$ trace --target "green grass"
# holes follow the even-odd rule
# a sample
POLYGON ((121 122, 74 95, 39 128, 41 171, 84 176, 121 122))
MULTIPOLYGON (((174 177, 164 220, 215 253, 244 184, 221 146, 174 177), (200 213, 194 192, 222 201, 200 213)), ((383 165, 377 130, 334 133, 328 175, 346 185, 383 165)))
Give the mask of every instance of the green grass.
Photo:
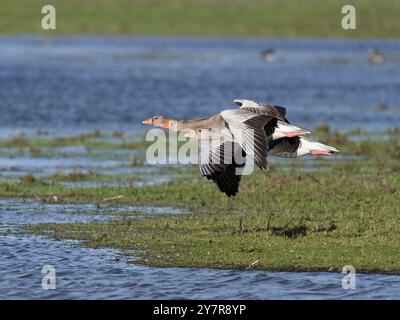
MULTIPOLYGON (((319 171, 299 171, 298 166, 303 160, 288 160, 288 164, 271 164, 268 171, 258 171, 249 176, 243 177, 238 197, 231 199, 218 192, 216 186, 200 177, 196 167, 184 169, 185 174, 170 183, 129 187, 106 186, 93 188, 76 188, 59 185, 58 181, 78 178, 59 175, 51 185, 41 179, 22 179, 18 182, 0 182, 0 197, 36 198, 44 202, 71 203, 104 203, 167 206, 175 206, 187 209, 189 213, 174 215, 154 215, 132 220, 125 216, 119 220, 111 222, 76 223, 62 224, 35 224, 27 227, 28 232, 59 238, 80 239, 85 246, 135 249, 136 263, 154 266, 171 267, 252 268, 274 270, 338 270, 346 264, 351 264, 360 272, 400 273, 400 251, 398 245, 400 238, 400 167, 399 163, 400 149, 399 130, 392 130, 384 135, 384 142, 357 129, 352 135, 334 132, 328 126, 321 126, 315 129, 321 139, 336 146, 345 154, 360 156, 355 160, 317 160, 314 167, 324 169, 319 171), (368 137, 364 140, 354 139, 356 137, 368 137)), ((179 173, 180 169, 167 168, 169 173, 179 173)), ((78 179, 96 179, 89 175, 78 179)))
POLYGON ((40 154, 40 148, 51 148, 77 146, 84 146, 89 149, 92 148, 111 148, 134 149, 140 149, 148 147, 153 142, 148 142, 144 140, 144 137, 140 137, 140 140, 133 141, 129 141, 122 137, 113 137, 114 133, 109 134, 103 133, 98 130, 87 132, 87 133, 70 136, 53 138, 43 137, 39 135, 33 138, 25 136, 17 136, 10 139, 6 139, 0 140, 0 148, 28 148, 37 152, 31 152, 34 156, 38 151, 40 154))
MULTIPOLYGON (((147 142, 144 135, 140 135, 133 140, 125 138, 124 136, 115 136, 115 132, 111 133, 104 133, 98 130, 76 135, 61 137, 48 137, 39 135, 32 137, 28 137, 23 135, 14 137, 10 139, 0 139, 0 148, 11 148, 20 149, 27 148, 31 156, 50 155, 45 153, 42 149, 49 148, 57 148, 79 146, 84 146, 89 152, 104 149, 120 149, 141 150, 145 149, 155 142, 153 140, 147 142)), ((177 143, 180 146, 187 142, 178 140, 177 143)))
POLYGON ((339 0, 331 0, 327 1, 311 0, 298 1, 294 0, 175 0, 170 1, 158 0, 90 0, 86 1, 70 0, 56 0, 50 1, 57 8, 57 31, 42 31, 41 26, 41 7, 49 2, 41 0, 2 0, 0 4, 0 34, 33 33, 49 36, 67 34, 116 34, 149 35, 260 36, 361 37, 398 37, 400 33, 400 2, 396 0, 355 0, 351 1, 357 11, 357 30, 342 30, 340 23, 342 18, 341 9, 349 1, 339 0))
POLYGON ((400 193, 400 178, 398 173, 361 174, 347 169, 334 168, 323 173, 283 173, 278 170, 272 170, 268 174, 258 173, 244 179, 239 196, 235 199, 228 199, 216 192, 215 186, 203 181, 195 184, 185 183, 173 183, 157 186, 137 188, 106 188, 83 191, 58 191, 65 202, 101 202, 102 198, 123 195, 119 201, 136 204, 175 205, 191 210, 190 214, 167 217, 155 217, 137 221, 122 221, 102 223, 43 224, 31 226, 31 231, 37 233, 52 231, 52 236, 59 238, 69 238, 85 240, 84 244, 91 247, 107 247, 137 249, 138 262, 155 266, 164 266, 234 268, 243 268, 258 260, 257 268, 276 270, 336 270, 346 264, 351 264, 361 271, 400 272, 398 244, 400 240, 400 212, 398 200, 400 193))

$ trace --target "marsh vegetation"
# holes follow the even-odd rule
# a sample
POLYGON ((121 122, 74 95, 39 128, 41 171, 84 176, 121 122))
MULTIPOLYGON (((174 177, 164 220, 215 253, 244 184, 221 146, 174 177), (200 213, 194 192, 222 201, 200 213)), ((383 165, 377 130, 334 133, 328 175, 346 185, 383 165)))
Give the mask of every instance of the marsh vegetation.
MULTIPOLYGON (((341 8, 349 2, 343 1, 326 1, 310 0, 302 1, 300 6, 297 1, 247 0, 204 0, 200 1, 190 0, 165 1, 161 0, 120 0, 116 1, 106 0, 98 0, 94 3, 75 0, 53 0, 52 4, 57 8, 57 28, 51 35, 68 34, 122 34, 155 35, 248 36, 268 36, 369 37, 398 37, 400 28, 399 19, 400 6, 398 1, 390 0, 379 1, 365 0, 354 0, 350 3, 355 6, 360 27, 349 32, 340 28, 341 8)), ((23 33, 30 34, 34 32, 49 35, 40 28, 40 11, 43 4, 39 4, 34 0, 19 0, 19 6, 12 0, 2 0, 0 29, 0 33, 23 33)))
POLYGON ((282 270, 317 270, 336 271, 346 264, 353 264, 359 271, 396 273, 400 271, 398 244, 400 240, 400 164, 400 142, 398 129, 375 133, 354 130, 347 132, 335 132, 326 125, 320 125, 314 131, 323 142, 337 146, 342 151, 338 157, 271 161, 267 171, 258 171, 251 176, 243 177, 238 196, 232 200, 217 192, 215 185, 201 178, 196 166, 153 168, 144 163, 145 143, 128 141, 121 136, 109 139, 110 133, 86 134, 80 140, 74 137, 56 138, 27 137, 0 141, 0 149, 53 146, 77 144, 89 147, 91 151, 85 156, 90 162, 97 147, 117 150, 128 144, 135 156, 144 160, 139 166, 145 173, 134 176, 98 171, 83 171, 57 172, 46 175, 27 174, 15 179, 3 177, 0 186, 0 196, 9 199, 35 199, 40 202, 66 204, 170 206, 184 209, 184 213, 177 214, 160 212, 137 219, 125 214, 113 221, 32 224, 26 227, 26 232, 58 238, 83 240, 83 246, 134 249, 135 263, 157 266, 201 267, 282 270), (79 184, 89 181, 106 182, 96 186, 84 186, 79 184), (158 183, 152 183, 161 173, 170 178, 158 183), (138 181, 144 179, 147 183, 121 183, 128 180, 138 181), (77 184, 64 184, 73 181, 77 184))

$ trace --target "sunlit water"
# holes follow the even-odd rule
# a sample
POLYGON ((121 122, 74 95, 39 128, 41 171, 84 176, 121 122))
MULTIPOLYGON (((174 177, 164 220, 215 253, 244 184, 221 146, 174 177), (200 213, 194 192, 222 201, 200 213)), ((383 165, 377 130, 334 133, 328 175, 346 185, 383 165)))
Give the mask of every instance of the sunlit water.
MULTIPOLYGON (((311 128, 323 121, 339 129, 360 127, 371 131, 397 127, 400 119, 400 41, 368 40, 347 41, 338 40, 223 39, 66 37, 53 39, 34 37, 0 37, 0 112, 1 139, 23 132, 29 133, 39 128, 47 130, 53 135, 73 134, 96 128, 103 130, 144 130, 140 120, 155 114, 189 118, 205 116, 233 106, 232 99, 248 98, 287 106, 289 119, 300 127, 311 128), (368 48, 377 48, 387 55, 383 65, 373 65, 368 61, 368 48), (277 55, 273 62, 265 62, 259 53, 265 48, 273 48, 277 55), (386 108, 378 107, 383 102, 386 108)), ((0 298, 61 298, 84 299, 108 298, 113 299, 145 298, 168 299, 182 298, 221 299, 363 299, 367 298, 386 299, 400 298, 400 276, 357 274, 356 290, 344 290, 341 286, 343 275, 339 273, 295 273, 279 272, 143 267, 126 260, 126 252, 104 249, 88 249, 73 241, 63 241, 17 233, 24 224, 44 222, 105 221, 133 211, 143 215, 160 212, 181 213, 174 208, 130 207, 98 207, 91 205, 45 205, 32 201, 2 200, 0 204, 0 298), (57 290, 42 290, 42 266, 52 264, 57 271, 57 290)), ((39 176, 62 172, 93 170, 103 173, 146 173, 147 167, 133 168, 124 154, 114 154, 112 159, 103 158, 87 159, 84 150, 73 147, 64 150, 66 157, 34 158, 4 149, 0 158, 1 176, 15 178, 33 172, 39 176)))
MULTIPOLYGON (((108 249, 91 249, 82 247, 77 241, 62 241, 44 237, 33 236, 17 233, 25 223, 54 222, 58 223, 100 221, 117 219, 119 215, 134 212, 144 214, 162 213, 181 214, 182 210, 170 207, 128 206, 113 207, 109 206, 42 204, 33 201, 4 200, 0 201, 0 255, 0 298, 7 299, 47 298, 80 299, 268 299, 387 299, 400 298, 400 276, 356 274, 356 289, 343 290, 342 285, 343 274, 322 272, 300 273, 256 271, 222 270, 178 268, 154 268, 134 265, 134 252, 127 252, 108 249), (44 265, 53 265, 56 271, 56 290, 46 290, 42 289, 42 269, 44 265)), ((136 215, 130 218, 141 218, 136 215)))
POLYGON ((318 123, 327 122, 336 128, 350 128, 359 127, 373 130, 397 126, 400 122, 400 40, 335 40, 215 38, 77 37, 44 38, 38 37, 0 37, 0 125, 14 130, 26 128, 56 128, 61 130, 96 128, 107 129, 144 129, 141 120, 156 113, 174 117, 193 117, 207 116, 228 108, 233 108, 232 99, 245 98, 287 106, 289 119, 300 126, 312 129, 318 123), (385 54, 385 63, 378 65, 370 63, 367 52, 371 48, 377 48, 385 54), (269 48, 275 49, 275 61, 269 62, 262 59, 261 52, 269 48), (385 111, 377 106, 382 103, 386 105, 385 111))

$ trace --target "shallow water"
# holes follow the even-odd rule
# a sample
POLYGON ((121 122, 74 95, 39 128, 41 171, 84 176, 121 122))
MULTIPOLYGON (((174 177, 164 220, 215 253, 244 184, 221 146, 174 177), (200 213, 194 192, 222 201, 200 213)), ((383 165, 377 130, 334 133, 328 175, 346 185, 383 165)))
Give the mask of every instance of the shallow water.
POLYGON ((253 39, 239 38, 70 37, 49 38, 21 36, 17 37, 0 37, 0 112, 0 125, 11 130, 41 128, 63 130, 95 128, 106 129, 144 129, 140 122, 147 117, 156 114, 191 118, 209 115, 234 106, 231 101, 236 98, 246 98, 287 106, 289 120, 300 126, 311 129, 320 122, 327 122, 338 129, 359 127, 373 130, 398 126, 400 116, 400 40, 253 39), (368 59, 368 48, 377 48, 387 56, 385 62, 380 65, 371 64, 368 59), (276 51, 276 59, 270 63, 261 58, 261 51, 270 47, 276 51), (385 112, 377 106, 384 102, 388 108, 385 112))
POLYGON ((82 158, 41 158, 37 157, 33 158, 29 157, 16 157, 8 158, 0 157, 0 169, 3 173, 11 168, 10 173, 15 172, 21 172, 25 173, 30 172, 34 172, 39 175, 42 174, 52 174, 59 172, 78 171, 82 169, 91 170, 98 170, 130 164, 126 161, 106 160, 101 160, 82 158))
POLYGON ((170 207, 162 207, 141 205, 143 206, 122 205, 94 204, 56 204, 40 203, 31 199, 0 199, 1 218, 0 223, 0 232, 11 226, 21 226, 29 221, 29 223, 58 223, 104 221, 117 218, 118 216, 136 213, 147 214, 158 214, 162 213, 177 214, 184 212, 182 209, 170 207))
POLYGON ((341 286, 343 274, 337 273, 318 272, 302 273, 176 268, 154 268, 134 265, 133 253, 108 249, 93 249, 81 247, 77 241, 56 240, 48 238, 15 233, 24 223, 54 222, 61 223, 76 221, 100 221, 114 219, 119 215, 134 212, 144 214, 163 213, 179 214, 183 212, 177 208, 141 206, 112 206, 41 204, 31 200, 21 201, 5 199, 0 202, 0 256, 0 299, 37 299, 41 298, 52 299, 239 299, 386 299, 400 298, 400 276, 360 274, 356 276, 356 290, 344 290, 341 286), (53 265, 56 271, 56 290, 43 290, 41 284, 43 275, 41 271, 44 265, 53 265))
POLYGON ((4 299, 49 298, 76 299, 297 299, 400 299, 400 277, 387 275, 370 275, 358 274, 356 280, 356 290, 345 290, 341 288, 342 274, 321 272, 300 273, 226 270, 176 268, 153 268, 134 265, 121 260, 119 253, 112 250, 75 247, 76 243, 72 241, 58 241, 34 237, 1 236, 3 244, 0 249, 2 260, 1 264, 0 297, 4 299), (41 270, 45 264, 53 265, 56 270, 56 290, 43 290, 41 286, 42 275, 41 270))

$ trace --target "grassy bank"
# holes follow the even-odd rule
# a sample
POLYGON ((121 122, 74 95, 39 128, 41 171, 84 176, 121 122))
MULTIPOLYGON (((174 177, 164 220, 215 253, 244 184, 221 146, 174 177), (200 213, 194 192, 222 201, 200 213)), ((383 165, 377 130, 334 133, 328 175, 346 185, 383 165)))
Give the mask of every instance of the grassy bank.
POLYGON ((342 30, 340 23, 342 18, 341 9, 349 1, 335 0, 328 1, 310 0, 297 1, 289 0, 274 1, 270 0, 176 0, 172 1, 156 0, 94 0, 90 1, 68 0, 51 0, 57 11, 57 31, 42 31, 41 26, 41 7, 49 2, 34 0, 2 0, 0 4, 0 33, 7 34, 23 33, 48 35, 71 34, 112 34, 157 35, 267 36, 368 37, 400 37, 400 2, 395 0, 356 0, 350 1, 357 9, 357 30, 342 30))
MULTIPOLYGON (((45 178, 23 179, 0 183, 0 196, 10 198, 35 198, 48 203, 138 204, 164 206, 175 206, 186 209, 190 213, 152 215, 140 220, 123 217, 117 221, 103 222, 56 224, 40 224, 28 226, 28 231, 57 238, 80 239, 85 246, 136 249, 137 263, 155 266, 205 267, 222 268, 252 268, 274 270, 338 270, 346 264, 352 264, 358 271, 400 273, 400 253, 398 246, 400 239, 400 165, 398 161, 400 154, 399 129, 384 134, 384 143, 376 137, 357 131, 345 134, 330 131, 329 127, 321 126, 315 130, 322 141, 335 145, 346 155, 356 156, 356 159, 329 160, 319 159, 315 161, 311 170, 305 170, 299 166, 305 159, 289 160, 283 163, 271 164, 267 172, 259 171, 250 176, 243 177, 239 195, 231 200, 218 192, 215 186, 199 176, 197 168, 185 169, 185 174, 169 183, 139 186, 111 186, 80 188, 62 185, 57 182, 75 180, 95 180, 97 175, 58 175, 49 180, 45 178)), ((171 172, 179 173, 180 169, 170 168, 171 172)), ((108 179, 100 175, 96 178, 104 181, 108 179)), ((25 141, 25 145, 31 145, 34 141, 25 141)))
POLYGON ((255 268, 274 270, 339 270, 343 265, 350 264, 360 271, 400 272, 398 244, 400 240, 399 207, 398 203, 400 180, 398 174, 354 174, 333 170, 322 174, 270 172, 267 176, 258 174, 244 180, 239 198, 232 200, 216 193, 214 186, 201 182, 197 184, 175 183, 153 187, 133 188, 106 188, 102 190, 80 190, 76 192, 55 190, 65 200, 101 203, 102 199, 123 196, 119 201, 137 204, 177 205, 191 210, 191 214, 153 217, 137 221, 122 221, 101 223, 44 224, 31 226, 30 230, 35 233, 51 233, 53 237, 85 240, 84 245, 91 247, 106 247, 136 249, 139 263, 155 266, 207 267, 220 268, 246 268, 256 261, 255 268))

